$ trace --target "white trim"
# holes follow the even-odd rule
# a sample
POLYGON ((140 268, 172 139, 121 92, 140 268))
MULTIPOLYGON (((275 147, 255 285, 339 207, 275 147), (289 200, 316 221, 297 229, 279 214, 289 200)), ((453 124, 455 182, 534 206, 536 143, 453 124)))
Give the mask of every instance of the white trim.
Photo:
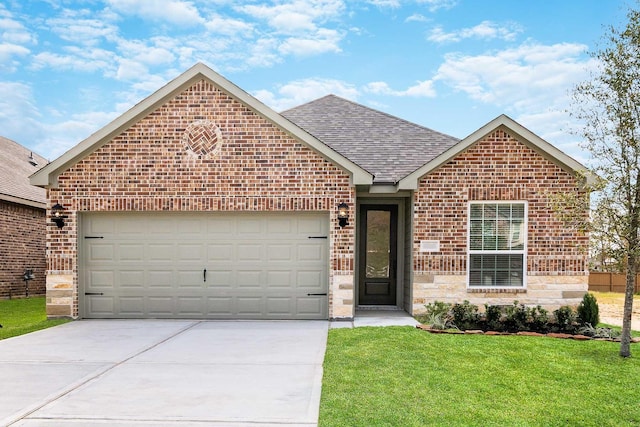
POLYGON ((38 208, 45 210, 46 208, 46 203, 34 201, 22 198, 4 194, 0 194, 0 200, 22 205, 38 208))
POLYGON ((527 265, 528 243, 528 214, 529 208, 528 201, 524 200, 473 200, 467 202, 467 252, 466 290, 514 290, 527 290, 527 285, 528 268, 527 265), (478 204, 486 205, 489 204, 497 205, 502 204, 510 204, 508 205, 520 204, 524 205, 524 235, 523 249, 519 250, 471 250, 471 206, 478 204), (485 255, 523 255, 522 276, 522 286, 470 286, 471 255, 485 255))

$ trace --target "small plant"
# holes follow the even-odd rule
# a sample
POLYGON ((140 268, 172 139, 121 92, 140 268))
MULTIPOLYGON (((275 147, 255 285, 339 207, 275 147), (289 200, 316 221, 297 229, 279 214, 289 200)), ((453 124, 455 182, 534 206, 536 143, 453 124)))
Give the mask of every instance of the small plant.
POLYGON ((571 306, 562 306, 553 312, 554 314, 556 324, 559 330, 567 333, 571 333, 575 330, 574 324, 576 321, 576 314, 574 310, 571 306))
POLYGON ((501 306, 495 305, 489 305, 485 304, 485 321, 487 330, 499 331, 503 331, 504 326, 501 320, 503 315, 503 312, 501 306))
POLYGON ((527 308, 522 304, 518 304, 518 301, 514 301, 513 305, 506 307, 505 312, 506 316, 504 320, 505 329, 510 332, 515 332, 528 330, 527 326, 528 314, 527 308))
POLYGON ((583 297, 582 301, 579 305, 577 309, 577 314, 579 321, 582 325, 590 324, 591 325, 597 325, 599 322, 599 308, 596 299, 594 295, 590 293, 586 293, 583 297))
POLYGON ((454 304, 451 310, 453 314, 453 322, 457 328, 462 330, 478 328, 478 325, 480 318, 478 311, 478 306, 472 304, 466 299, 462 304, 458 303, 454 304))
POLYGON ((578 329, 578 333, 587 336, 594 338, 614 339, 620 336, 620 331, 614 329, 608 328, 598 327, 594 327, 589 323, 587 323, 578 329))
POLYGON ((430 325, 434 329, 444 330, 454 327, 452 320, 453 320, 451 310, 452 304, 439 301, 436 301, 425 305, 425 313, 419 319, 422 323, 430 325))

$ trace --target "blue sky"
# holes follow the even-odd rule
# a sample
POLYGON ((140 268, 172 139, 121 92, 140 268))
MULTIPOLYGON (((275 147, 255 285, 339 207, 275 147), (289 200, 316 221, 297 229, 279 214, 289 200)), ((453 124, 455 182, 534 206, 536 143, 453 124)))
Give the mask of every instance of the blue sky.
POLYGON ((278 112, 332 93, 462 139, 503 112, 580 161, 586 158, 569 130, 577 125, 568 114, 571 88, 587 78, 596 65, 587 52, 595 50, 608 25, 622 26, 629 2, 620 0, 293 0, 289 1, 167 0, 1 0, 0 11, 0 135, 14 140, 53 160, 197 62, 203 62, 278 112))

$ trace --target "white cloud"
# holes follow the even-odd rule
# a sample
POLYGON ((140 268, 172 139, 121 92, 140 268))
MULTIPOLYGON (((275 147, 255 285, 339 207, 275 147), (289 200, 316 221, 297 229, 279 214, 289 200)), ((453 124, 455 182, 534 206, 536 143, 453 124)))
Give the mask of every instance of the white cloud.
POLYGON ((46 52, 39 53, 33 56, 32 69, 39 70, 46 68, 51 68, 61 70, 69 70, 87 72, 103 71, 105 75, 114 70, 114 63, 115 55, 111 52, 100 49, 83 49, 75 47, 68 47, 65 54, 46 52))
POLYGON ((217 14, 213 14, 206 19, 206 27, 210 32, 230 36, 234 36, 238 35, 242 37, 250 37, 254 31, 254 27, 252 24, 236 19, 223 17, 217 14))
POLYGON ((426 81, 421 81, 405 90, 401 91, 391 89, 386 82, 371 82, 365 86, 365 90, 370 93, 378 95, 385 95, 399 97, 436 97, 436 92, 433 86, 433 81, 428 80, 426 81))
POLYGON ((421 14, 415 13, 405 19, 405 22, 428 22, 429 20, 428 18, 421 14))
POLYGON ((0 70, 8 72, 15 72, 20 65, 18 61, 12 60, 16 57, 29 55, 30 50, 22 46, 17 45, 13 44, 3 43, 0 46, 0 70))
POLYGON ((426 4, 430 12, 435 12, 439 10, 439 9, 443 9, 447 10, 453 8, 458 4, 458 0, 416 0, 420 4, 426 4))
POLYGON ((277 4, 273 6, 264 5, 247 5, 238 7, 238 10, 257 19, 265 20, 273 28, 277 31, 284 34, 297 34, 307 32, 314 32, 317 28, 317 24, 321 24, 333 18, 339 17, 345 10, 344 2, 340 0, 293 0, 292 2, 277 4))
POLYGON ((186 27, 199 25, 205 22, 198 10, 191 1, 169 0, 108 0, 109 5, 118 12, 127 15, 135 15, 147 20, 165 22, 186 27))
POLYGON ((514 23, 509 23, 502 26, 490 21, 484 21, 473 27, 463 29, 446 33, 441 26, 437 26, 431 30, 430 35, 426 38, 430 41, 439 43, 458 42, 467 39, 479 39, 486 40, 497 39, 509 41, 514 40, 518 34, 524 31, 520 26, 514 23))
POLYGON ((271 108, 277 111, 281 111, 316 99, 329 94, 333 94, 352 100, 356 100, 359 94, 357 89, 350 84, 339 80, 315 78, 309 78, 290 82, 277 88, 276 93, 266 90, 262 90, 256 91, 253 95, 271 108))
POLYGON ((320 29, 313 37, 307 38, 294 38, 294 37, 284 40, 277 50, 284 54, 291 54, 299 56, 306 56, 315 55, 328 52, 340 52, 339 42, 342 38, 341 34, 334 30, 320 29))
POLYGON ((98 18, 86 18, 87 11, 74 11, 66 10, 61 17, 52 18, 47 20, 46 24, 52 32, 58 35, 61 39, 78 44, 94 46, 100 43, 104 40, 112 40, 117 36, 118 28, 102 19, 98 18))
MULTIPOLYGON (((39 138, 43 134, 40 123, 41 115, 34 100, 31 87, 22 83, 7 81, 0 81, 0 91, 3 95, 0 98, 0 128, 2 131, 2 136, 9 138, 23 145, 28 145, 39 138)), ((38 151, 40 154, 45 155, 45 153, 38 151)))
POLYGON ((382 8, 386 7, 391 8, 396 8, 400 7, 401 4, 399 0, 368 0, 367 3, 371 4, 377 7, 382 8))

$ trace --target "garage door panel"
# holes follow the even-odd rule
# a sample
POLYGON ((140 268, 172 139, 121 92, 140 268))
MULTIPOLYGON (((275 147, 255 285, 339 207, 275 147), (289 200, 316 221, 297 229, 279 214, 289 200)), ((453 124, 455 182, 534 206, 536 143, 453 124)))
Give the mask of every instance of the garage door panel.
POLYGON ((123 316, 132 317, 143 317, 146 315, 145 310, 144 298, 140 296, 121 296, 117 299, 119 308, 118 313, 123 316))
POLYGON ((292 287, 292 279, 293 272, 289 270, 275 271, 272 270, 267 272, 267 278, 266 285, 271 289, 288 289, 292 287))
POLYGON ((92 288, 98 290, 98 289, 113 288, 114 284, 114 270, 92 270, 89 275, 89 280, 92 284, 92 288))
POLYGON ((175 275, 173 270, 157 270, 156 269, 148 271, 148 280, 147 284, 149 289, 166 288, 171 288, 176 282, 175 275))
POLYGON ((86 298, 86 303, 90 308, 92 312, 97 314, 108 315, 114 311, 115 307, 115 298, 111 297, 103 296, 91 295, 86 298))
POLYGON ((312 290, 319 292, 322 288, 325 281, 324 275, 324 271, 310 270, 297 270, 296 273, 296 283, 297 287, 303 289, 311 291, 312 290))
POLYGON ((318 243, 314 244, 301 244, 297 246, 297 259, 300 261, 324 261, 326 249, 325 245, 318 243))
POLYGON ((173 244, 150 243, 146 245, 149 261, 168 262, 172 262, 175 251, 173 244))
POLYGON ((144 289, 146 281, 145 280, 145 269, 135 270, 124 270, 120 269, 118 277, 119 279, 118 283, 121 288, 133 288, 144 289))
POLYGON ((260 261, 263 256, 263 248, 262 244, 237 244, 237 261, 260 261))
POLYGON ((103 293, 102 300, 86 294, 81 301, 81 312, 84 317, 136 317, 236 319, 327 319, 327 296, 307 296, 307 293, 328 293, 328 239, 308 239, 328 235, 328 216, 320 214, 253 214, 212 212, 195 214, 175 213, 155 213, 87 214, 82 216, 83 236, 98 236, 102 239, 82 239, 81 290, 87 293, 103 293))
POLYGON ((145 251, 145 247, 143 244, 129 243, 127 244, 119 244, 117 248, 118 256, 118 260, 121 262, 128 262, 132 261, 137 262, 144 260, 145 251))
POLYGON ((115 248, 113 244, 105 243, 107 244, 101 243, 103 244, 95 244, 91 246, 88 252, 88 261, 91 262, 109 261, 113 261, 116 252, 115 248))

